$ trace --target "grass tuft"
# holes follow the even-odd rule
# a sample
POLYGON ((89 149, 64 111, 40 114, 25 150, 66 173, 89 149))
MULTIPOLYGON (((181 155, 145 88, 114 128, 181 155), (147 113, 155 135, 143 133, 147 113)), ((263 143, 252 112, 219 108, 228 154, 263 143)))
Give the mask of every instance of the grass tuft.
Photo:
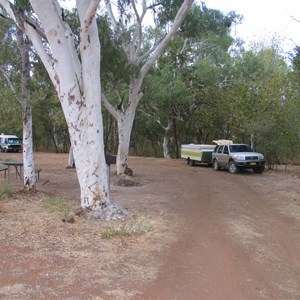
POLYGON ((69 204, 65 203, 64 199, 61 197, 48 197, 43 204, 43 208, 51 212, 59 212, 68 213, 72 211, 73 209, 73 207, 69 204))
POLYGON ((6 185, 0 189, 0 200, 4 200, 3 199, 11 197, 13 194, 13 192, 11 188, 7 185, 6 185))
POLYGON ((101 235, 102 239, 108 239, 116 237, 124 237, 143 234, 146 233, 153 232, 155 228, 153 222, 149 222, 141 218, 140 218, 133 224, 129 224, 121 225, 117 226, 112 229, 104 231, 101 235))

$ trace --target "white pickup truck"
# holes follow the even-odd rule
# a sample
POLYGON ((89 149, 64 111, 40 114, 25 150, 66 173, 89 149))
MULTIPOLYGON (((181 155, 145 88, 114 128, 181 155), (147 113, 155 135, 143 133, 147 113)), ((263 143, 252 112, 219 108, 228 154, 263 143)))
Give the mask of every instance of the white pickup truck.
POLYGON ((247 169, 252 169, 254 173, 263 173, 264 169, 265 161, 264 155, 260 153, 254 151, 249 145, 245 144, 219 144, 216 148, 212 154, 212 158, 213 168, 217 171, 222 168, 227 169, 231 173, 237 173, 242 170, 247 169))

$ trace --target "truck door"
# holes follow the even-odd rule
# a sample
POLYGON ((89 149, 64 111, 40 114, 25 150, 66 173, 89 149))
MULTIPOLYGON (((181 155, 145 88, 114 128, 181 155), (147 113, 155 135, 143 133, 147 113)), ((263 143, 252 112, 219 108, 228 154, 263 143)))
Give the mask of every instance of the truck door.
POLYGON ((220 166, 223 165, 222 162, 222 154, 224 146, 223 145, 219 145, 221 146, 218 146, 216 153, 216 157, 220 166))
POLYGON ((226 166, 228 163, 229 152, 228 145, 225 145, 223 149, 222 155, 220 155, 220 161, 223 166, 226 166))

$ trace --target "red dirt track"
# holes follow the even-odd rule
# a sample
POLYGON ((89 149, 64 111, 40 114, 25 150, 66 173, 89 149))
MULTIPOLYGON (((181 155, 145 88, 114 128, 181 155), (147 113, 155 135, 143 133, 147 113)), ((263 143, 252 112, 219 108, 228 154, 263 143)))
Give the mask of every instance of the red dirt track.
MULTIPOLYGON (((42 168, 40 180, 37 185, 38 193, 30 200, 20 192, 3 201, 0 208, 0 299, 110 299, 165 300, 198 299, 213 300, 300 299, 300 168, 290 167, 288 174, 282 171, 257 174, 249 172, 233 175, 225 171, 216 172, 211 168, 203 166, 190 167, 182 160, 171 160, 131 157, 129 163, 134 172, 132 180, 141 184, 137 187, 122 187, 115 185, 118 180, 113 165, 111 171, 111 200, 135 212, 138 217, 155 224, 154 233, 104 240, 99 237, 99 231, 118 225, 113 222, 93 222, 76 217, 74 225, 62 223, 60 214, 44 211, 40 205, 44 200, 39 199, 45 194, 52 197, 60 196, 74 207, 79 204, 79 190, 75 171, 66 169, 67 155, 57 154, 35 153, 37 165, 42 168)), ((21 158, 21 154, 0 153, 1 160, 21 158)), ((22 186, 11 175, 10 184, 17 192, 22 186)), ((0 172, 0 186, 6 183, 0 172)))

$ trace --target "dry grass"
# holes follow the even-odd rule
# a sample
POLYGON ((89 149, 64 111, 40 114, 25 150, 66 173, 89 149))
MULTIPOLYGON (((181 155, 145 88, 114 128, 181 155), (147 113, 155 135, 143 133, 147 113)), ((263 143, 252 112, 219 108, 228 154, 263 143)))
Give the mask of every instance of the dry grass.
MULTIPOLYGON (((23 259, 18 258, 17 269, 25 269, 30 261, 33 265, 31 268, 35 269, 34 265, 43 264, 45 268, 51 261, 51 268, 48 266, 47 271, 41 273, 38 281, 48 281, 59 282, 64 289, 63 293, 67 293, 65 286, 75 286, 80 283, 83 269, 86 290, 102 284, 104 294, 118 293, 117 299, 129 299, 135 290, 127 291, 122 288, 122 281, 129 282, 133 285, 154 280, 157 272, 157 264, 153 263, 153 257, 149 254, 160 250, 164 243, 162 243, 163 233, 166 229, 166 223, 159 217, 149 219, 147 216, 135 215, 121 223, 116 221, 97 221, 76 217, 73 224, 61 222, 67 212, 75 210, 75 206, 65 203, 62 198, 52 198, 44 194, 38 193, 29 196, 21 192, 14 194, 13 198, 3 200, 2 204, 5 211, 0 214, 0 243, 12 246, 16 249, 11 251, 21 251, 23 259), (111 292, 110 288, 117 281, 119 286, 111 292)), ((10 289, 4 286, 0 289, 0 295, 10 298, 18 290, 17 294, 29 299, 36 289, 31 286, 19 283, 18 286, 12 285, 10 289)), ((44 287, 41 295, 50 294, 44 287)))

